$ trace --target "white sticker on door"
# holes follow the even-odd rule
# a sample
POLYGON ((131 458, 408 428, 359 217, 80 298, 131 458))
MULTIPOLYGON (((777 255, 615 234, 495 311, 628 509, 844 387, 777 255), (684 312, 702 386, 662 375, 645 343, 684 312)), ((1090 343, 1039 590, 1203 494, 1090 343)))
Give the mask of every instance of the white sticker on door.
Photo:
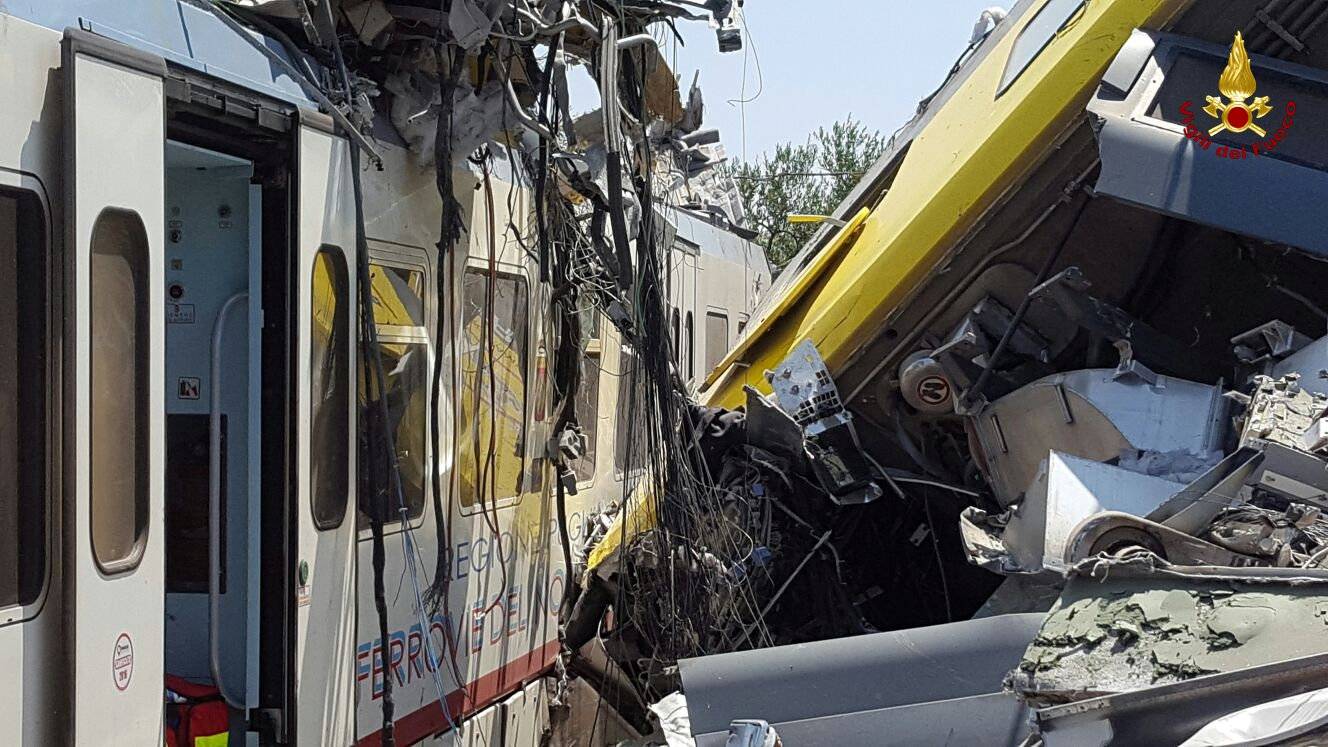
POLYGON ((121 633, 115 643, 112 661, 112 672, 115 685, 119 691, 124 691, 128 688, 133 674, 134 658, 132 641, 128 633, 121 633))

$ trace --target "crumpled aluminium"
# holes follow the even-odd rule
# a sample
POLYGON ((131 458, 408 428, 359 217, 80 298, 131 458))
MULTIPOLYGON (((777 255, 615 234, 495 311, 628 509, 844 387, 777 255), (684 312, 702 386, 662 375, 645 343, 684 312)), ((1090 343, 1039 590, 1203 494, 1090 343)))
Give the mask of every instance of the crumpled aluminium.
MULTIPOLYGON (((437 79, 418 72, 402 72, 389 77, 385 82, 386 89, 393 94, 390 115, 392 123, 414 154, 419 165, 426 166, 433 163, 437 129, 438 103, 437 79)), ((453 93, 453 140, 451 149, 454 164, 461 163, 478 148, 506 128, 518 124, 516 117, 506 116, 504 84, 493 79, 477 90, 463 79, 453 93)))
POLYGON ((448 24, 457 44, 469 52, 478 49, 488 38, 507 3, 502 0, 454 0, 448 15, 448 24))

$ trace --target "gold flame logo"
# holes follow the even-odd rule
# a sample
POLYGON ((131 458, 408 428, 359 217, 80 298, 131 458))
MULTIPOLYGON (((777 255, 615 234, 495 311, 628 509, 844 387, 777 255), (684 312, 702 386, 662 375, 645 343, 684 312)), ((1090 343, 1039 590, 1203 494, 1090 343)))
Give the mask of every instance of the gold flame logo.
POLYGON ((1263 138, 1267 132, 1253 121, 1258 118, 1262 118, 1272 111, 1268 96, 1257 97, 1247 104, 1246 100, 1255 94, 1257 85, 1241 33, 1237 31, 1229 55, 1228 62, 1219 80, 1219 90, 1230 102, 1224 102, 1221 97, 1206 96, 1207 105, 1203 110, 1220 123, 1209 130, 1210 137, 1226 130, 1237 133, 1249 130, 1263 138))

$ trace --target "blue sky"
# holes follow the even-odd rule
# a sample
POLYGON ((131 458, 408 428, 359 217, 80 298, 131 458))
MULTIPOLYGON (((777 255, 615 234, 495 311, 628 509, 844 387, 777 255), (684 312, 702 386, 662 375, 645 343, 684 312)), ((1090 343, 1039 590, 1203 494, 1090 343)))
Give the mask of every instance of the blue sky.
MULTIPOLYGON (((1014 0, 745 0, 747 29, 744 51, 720 55, 713 32, 705 22, 682 22, 677 25, 687 45, 678 47, 676 68, 684 95, 698 67, 706 104, 706 126, 720 128, 729 157, 753 159, 782 142, 801 142, 817 128, 851 115, 873 129, 889 134, 913 115, 918 100, 934 91, 965 46, 981 10, 996 4, 1009 9, 1014 0), (741 107, 728 101, 749 98, 745 106, 745 149, 741 107)), ((586 100, 577 93, 594 87, 573 84, 573 102, 586 100)), ((665 54, 673 64, 672 43, 665 54)))

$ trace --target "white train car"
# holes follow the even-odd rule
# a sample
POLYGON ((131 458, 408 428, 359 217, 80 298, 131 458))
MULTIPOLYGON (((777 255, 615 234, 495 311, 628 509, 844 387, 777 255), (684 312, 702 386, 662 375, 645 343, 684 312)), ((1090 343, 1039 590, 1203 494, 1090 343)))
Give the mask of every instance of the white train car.
MULTIPOLYGON (((205 9, 180 0, 5 0, 0 10, 0 384, 0 587, 0 744, 162 744, 166 675, 215 684, 230 708, 230 744, 381 744, 382 696, 391 682, 396 743, 539 745, 547 720, 546 678, 559 652, 557 607, 567 583, 545 451, 550 408, 548 290, 513 234, 473 231, 441 265, 437 248, 440 207, 432 167, 420 167, 404 148, 383 144, 384 170, 364 172, 368 279, 359 273, 350 144, 294 82, 205 9), (384 565, 387 641, 379 634, 372 539, 358 505, 363 379, 357 320, 359 282, 372 289, 408 516, 386 526, 384 565), (421 612, 436 570, 450 579, 440 614, 421 612), (440 412, 441 453, 431 454, 428 407, 440 412), (438 355, 446 372, 436 402, 429 379, 438 355), (484 355, 476 340, 491 333, 494 344, 484 355), (432 495, 435 470, 446 495, 432 495)), ((697 380, 733 341, 770 276, 760 250, 688 213, 666 210, 678 228, 671 285, 681 369, 697 380)), ((630 358, 610 324, 597 322, 580 400, 593 410, 589 453, 576 468, 581 489, 568 502, 570 532, 625 490, 619 375, 630 358)), ((467 224, 530 227, 531 199, 517 168, 491 175, 458 170, 456 191, 467 224)))

